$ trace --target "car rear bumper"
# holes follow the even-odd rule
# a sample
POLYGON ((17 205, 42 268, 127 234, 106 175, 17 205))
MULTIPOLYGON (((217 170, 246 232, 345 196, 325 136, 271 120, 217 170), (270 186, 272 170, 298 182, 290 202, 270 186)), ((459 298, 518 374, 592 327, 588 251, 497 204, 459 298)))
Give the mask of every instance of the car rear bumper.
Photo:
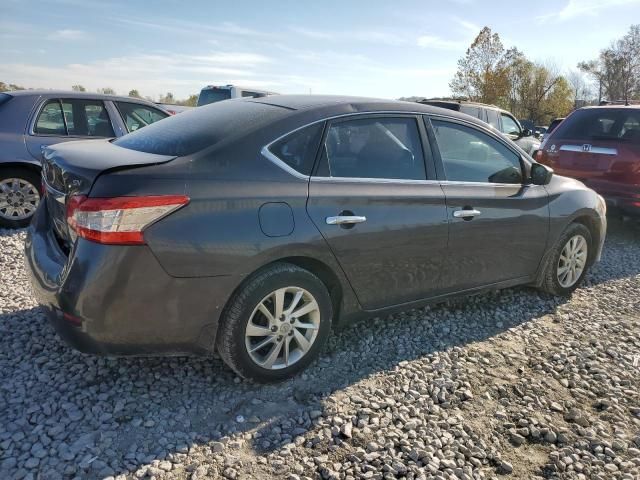
POLYGON ((196 278, 179 278, 168 275, 147 246, 125 246, 103 245, 78 238, 68 257, 62 252, 50 227, 45 202, 42 202, 29 228, 25 247, 26 261, 36 299, 45 309, 50 320, 62 338, 81 352, 109 355, 140 355, 206 353, 213 350, 219 317, 226 301, 240 281, 234 277, 226 276, 196 278))

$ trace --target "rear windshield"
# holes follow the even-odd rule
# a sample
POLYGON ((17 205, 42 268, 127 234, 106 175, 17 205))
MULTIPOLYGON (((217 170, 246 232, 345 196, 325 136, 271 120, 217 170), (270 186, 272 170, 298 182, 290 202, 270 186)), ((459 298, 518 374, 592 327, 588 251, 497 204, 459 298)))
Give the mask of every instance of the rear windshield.
POLYGON ((581 141, 604 140, 624 141, 640 145, 640 109, 623 108, 619 109, 606 108, 578 110, 556 128, 554 132, 554 139, 559 140, 563 139, 581 141))
POLYGON ((0 106, 9 101, 12 97, 11 95, 4 93, 0 93, 0 106))
POLYGON ((197 103, 199 106, 226 100, 231 98, 231 90, 227 88, 208 88, 201 91, 197 103))
POLYGON ((285 113, 285 109, 270 105, 241 100, 234 100, 195 108, 175 116, 170 117, 128 134, 114 141, 114 144, 124 148, 154 154, 172 156, 184 156, 197 152, 213 145, 224 139, 238 135, 263 125, 285 113))

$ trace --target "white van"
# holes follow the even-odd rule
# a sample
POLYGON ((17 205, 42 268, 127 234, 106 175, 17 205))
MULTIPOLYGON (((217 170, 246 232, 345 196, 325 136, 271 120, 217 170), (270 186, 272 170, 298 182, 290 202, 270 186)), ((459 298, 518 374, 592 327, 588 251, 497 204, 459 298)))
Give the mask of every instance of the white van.
POLYGON ((229 85, 219 86, 209 85, 202 89, 198 98, 197 106, 200 106, 216 102, 235 98, 250 97, 256 98, 271 95, 275 95, 276 93, 267 91, 240 87, 239 86, 229 85))

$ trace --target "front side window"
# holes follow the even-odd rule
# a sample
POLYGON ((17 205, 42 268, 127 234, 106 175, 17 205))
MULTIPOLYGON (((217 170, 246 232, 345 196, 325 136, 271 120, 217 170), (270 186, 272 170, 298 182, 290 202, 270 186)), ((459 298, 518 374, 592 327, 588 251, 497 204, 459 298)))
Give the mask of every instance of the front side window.
POLYGON ((502 113, 501 115, 502 123, 502 133, 510 135, 514 135, 519 136, 520 134, 520 128, 514 119, 510 116, 506 114, 502 113))
POLYGON ((498 183, 520 184, 523 179, 519 156, 497 140, 486 134, 474 128, 455 123, 437 120, 432 120, 438 147, 447 179, 451 181, 498 183))
POLYGON ((66 136, 66 130, 61 106, 59 100, 50 100, 43 107, 37 119, 34 131, 36 134, 66 136))
POLYGON ((322 135, 323 127, 323 123, 321 122, 292 133, 274 144, 270 147, 270 151, 277 157, 295 170, 304 175, 310 175, 312 170, 322 135))
POLYGON ((321 163, 318 175, 336 177, 426 180, 425 166, 418 126, 415 118, 385 118, 351 119, 332 123, 326 135, 321 163))
POLYGON ((169 115, 157 109, 136 103, 124 102, 116 102, 117 107, 126 126, 128 132, 132 132, 156 122, 165 118, 169 115))
POLYGON ((114 137, 115 136, 108 113, 103 102, 98 100, 70 99, 62 99, 62 107, 65 118, 69 136, 114 137))

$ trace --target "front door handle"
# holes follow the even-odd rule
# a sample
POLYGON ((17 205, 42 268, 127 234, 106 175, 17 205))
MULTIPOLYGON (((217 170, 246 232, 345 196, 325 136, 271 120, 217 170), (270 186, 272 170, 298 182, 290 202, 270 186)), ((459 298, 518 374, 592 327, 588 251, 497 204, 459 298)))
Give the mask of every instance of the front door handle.
POLYGON ((453 216, 456 218, 471 219, 477 216, 481 215, 482 212, 478 210, 472 209, 460 209, 462 210, 457 210, 453 212, 453 216))
POLYGON ((326 223, 329 225, 348 225, 362 223, 366 221, 366 216, 347 215, 349 216, 342 215, 336 216, 326 217, 326 223))

